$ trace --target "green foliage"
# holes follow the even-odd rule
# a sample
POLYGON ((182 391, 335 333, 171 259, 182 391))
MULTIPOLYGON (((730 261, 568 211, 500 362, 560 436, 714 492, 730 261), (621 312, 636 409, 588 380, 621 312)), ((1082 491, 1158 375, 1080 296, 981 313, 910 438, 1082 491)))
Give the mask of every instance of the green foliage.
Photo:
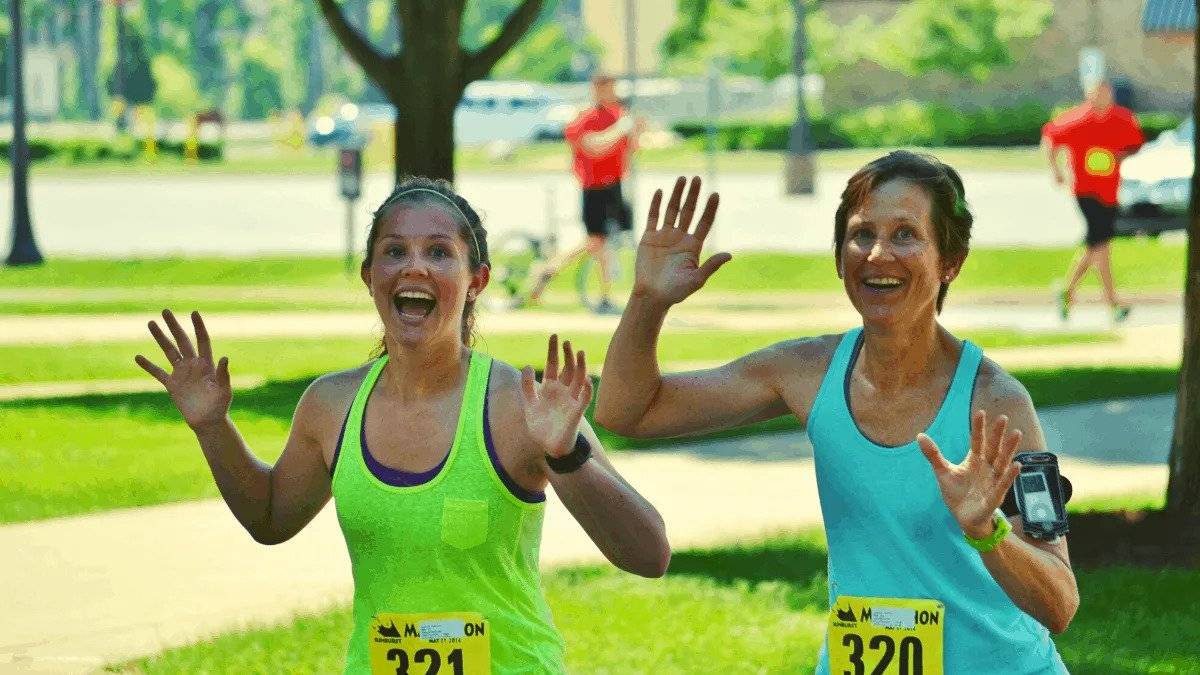
POLYGON ((868 57, 886 67, 911 75, 940 70, 981 82, 986 81, 995 68, 1014 63, 1012 48, 1019 41, 1040 35, 1049 22, 1053 10, 1051 0, 914 0, 901 6, 896 15, 883 29, 877 39, 873 41, 868 57))
POLYGON ((109 93, 114 96, 118 93, 117 76, 121 77, 121 88, 126 102, 130 105, 140 105, 153 103, 158 85, 151 71, 151 66, 144 39, 139 29, 131 21, 125 20, 124 39, 122 59, 120 64, 115 65, 109 76, 107 84, 109 93))
POLYGON ((283 109, 284 103, 280 72, 283 66, 277 53, 262 38, 247 40, 240 70, 240 81, 242 93, 241 116, 247 119, 264 119, 270 115, 283 109))
MULTIPOLYGON (((131 161, 141 158, 143 151, 143 145, 127 135, 109 139, 89 138, 29 139, 30 157, 32 161, 49 161, 64 164, 87 164, 106 161, 131 161)), ((198 149, 198 159, 205 161, 221 160, 224 155, 224 146, 218 142, 200 142, 198 149)), ((157 146, 160 156, 184 158, 184 145, 181 140, 159 139, 157 146)), ((8 163, 10 141, 0 141, 0 163, 8 163)))
MULTIPOLYGON (((1021 40, 1039 35, 1048 23, 1052 9, 1050 0, 916 0, 902 5, 893 19, 878 27, 863 15, 845 25, 835 26, 815 1, 806 0, 805 26, 808 43, 807 71, 828 73, 837 66, 865 58, 912 75, 940 69, 983 82, 996 67, 1013 63, 1012 48, 1021 40)), ((678 19, 661 44, 668 71, 676 74, 699 75, 713 59, 728 72, 770 79, 792 71, 793 16, 791 0, 678 0, 678 19)))
MULTIPOLYGON (((496 79, 516 79, 546 82, 561 82, 574 80, 575 70, 572 63, 577 56, 577 48, 570 40, 563 26, 558 23, 548 22, 531 28, 530 33, 502 58, 493 69, 491 76, 496 79)), ((594 62, 598 60, 599 46, 595 39, 588 39, 579 47, 578 56, 594 62)))
POLYGON ((151 69, 158 86, 155 102, 156 113, 164 118, 183 119, 198 111, 207 107, 207 101, 199 91, 197 82, 190 71, 174 57, 164 52, 152 58, 151 69))
MULTIPOLYGON (((706 72, 710 63, 716 63, 725 72, 770 80, 791 72, 794 31, 792 0, 679 0, 678 21, 664 39, 660 49, 666 57, 664 68, 674 75, 699 75, 706 72)), ((809 50, 807 69, 828 73, 836 65, 852 60, 851 46, 857 43, 864 24, 857 21, 848 26, 835 27, 816 3, 809 0, 806 4, 805 24, 809 50)))
MULTIPOLYGON (((810 132, 817 149, 911 146, 932 147, 999 147, 1039 144, 1042 126, 1054 116, 1054 110, 1044 104, 1028 101, 1012 107, 995 109, 962 110, 943 104, 903 100, 850 111, 843 111, 813 116, 810 120, 810 132)), ((763 120, 731 120, 718 123, 718 147, 722 150, 782 150, 787 149, 791 119, 774 118, 763 120)), ((1182 117, 1175 113, 1145 113, 1137 116, 1150 139, 1181 124, 1182 117)), ((701 120, 673 124, 676 132, 700 146, 707 127, 701 120)))

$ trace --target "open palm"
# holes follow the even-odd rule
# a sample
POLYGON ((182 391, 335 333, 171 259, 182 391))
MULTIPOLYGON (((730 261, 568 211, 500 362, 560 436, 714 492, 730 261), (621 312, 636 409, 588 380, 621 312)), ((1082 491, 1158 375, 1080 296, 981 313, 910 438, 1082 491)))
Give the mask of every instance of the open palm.
POLYGON ((1002 503, 1020 470, 1020 465, 1014 461, 1022 435, 1020 430, 1008 431, 1008 418, 1002 415, 995 422, 989 431, 985 411, 979 409, 972 417, 970 450, 961 464, 952 464, 947 461, 934 441, 924 434, 919 434, 917 440, 921 450, 933 469, 944 501, 965 533, 980 538, 990 532, 993 514, 1002 503))
POLYGON ((694 231, 690 231, 702 181, 695 176, 681 205, 686 179, 680 176, 675 184, 660 226, 659 221, 662 191, 657 189, 651 202, 645 231, 638 246, 636 262, 635 295, 641 295, 666 304, 673 304, 681 301, 702 287, 711 275, 733 256, 727 253, 719 253, 712 256, 701 265, 699 261, 702 248, 713 223, 719 203, 719 196, 716 192, 709 196, 694 231))
POLYGON ((533 367, 527 366, 522 372, 522 406, 528 435, 551 457, 561 457, 569 453, 573 447, 580 421, 592 395, 592 385, 587 373, 584 351, 574 353, 569 341, 563 343, 563 368, 559 370, 557 335, 552 335, 549 340, 547 361, 541 383, 536 382, 533 367))
POLYGON ((148 323, 148 328, 171 366, 171 373, 167 372, 139 353, 135 358, 135 362, 164 386, 188 425, 194 429, 222 420, 228 412, 232 398, 227 356, 214 366, 210 339, 199 312, 192 312, 191 317, 195 331, 197 348, 193 348, 192 342, 170 310, 163 310, 163 319, 174 339, 168 338, 154 320, 148 323))

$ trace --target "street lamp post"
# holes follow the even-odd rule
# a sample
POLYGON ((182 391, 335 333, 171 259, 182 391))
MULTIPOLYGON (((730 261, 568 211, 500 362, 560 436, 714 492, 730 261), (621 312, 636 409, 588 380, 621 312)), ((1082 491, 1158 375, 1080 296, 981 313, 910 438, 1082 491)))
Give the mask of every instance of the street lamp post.
POLYGON ((9 0, 12 51, 10 80, 11 84, 13 139, 10 147, 13 185, 13 218, 11 250, 5 264, 12 266, 40 264, 43 258, 36 244, 31 223, 28 200, 28 170, 29 154, 25 126, 26 120, 23 63, 23 29, 21 0, 9 0))
POLYGON ((790 133, 789 148, 785 158, 785 189, 787 194, 795 195, 799 194, 812 195, 815 189, 815 172, 811 134, 805 102, 804 82, 805 76, 805 60, 807 56, 807 39, 805 27, 805 0, 792 0, 794 19, 793 65, 796 82, 796 117, 790 133))

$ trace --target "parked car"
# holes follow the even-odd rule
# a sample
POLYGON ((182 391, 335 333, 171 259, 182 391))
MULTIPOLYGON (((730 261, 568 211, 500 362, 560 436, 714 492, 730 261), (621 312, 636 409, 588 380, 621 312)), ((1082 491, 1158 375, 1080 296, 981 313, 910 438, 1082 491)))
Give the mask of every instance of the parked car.
MULTIPOLYGON (((455 111, 455 143, 462 145, 474 145, 495 142, 522 143, 543 140, 562 139, 565 128, 577 115, 583 107, 561 93, 535 83, 515 81, 477 81, 468 85, 455 111)), ((369 133, 371 123, 380 121, 391 122, 396 118, 395 106, 384 104, 344 104, 335 115, 319 117, 313 120, 309 133, 309 142, 316 147, 347 145, 362 141, 369 133)))
POLYGON ((516 81, 474 81, 467 86, 455 112, 455 143, 467 145, 487 143, 494 141, 527 142, 541 140, 562 139, 565 126, 578 114, 580 107, 553 90, 535 83, 516 81))
POLYGON ((1119 236, 1142 234, 1153 236, 1165 231, 1186 229, 1190 194, 1190 183, 1194 165, 1195 120, 1193 115, 1175 129, 1165 132, 1122 163, 1118 198, 1119 204, 1116 231, 1119 236))

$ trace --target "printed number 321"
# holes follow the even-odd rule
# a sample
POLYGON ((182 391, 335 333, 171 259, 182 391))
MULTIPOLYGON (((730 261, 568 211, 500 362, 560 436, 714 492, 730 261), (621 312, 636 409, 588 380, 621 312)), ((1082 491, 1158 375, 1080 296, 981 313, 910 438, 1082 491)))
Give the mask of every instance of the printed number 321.
MULTIPOLYGON (((416 663, 429 663, 423 675, 438 675, 441 667, 441 656, 435 649, 424 648, 415 652, 411 660, 416 663)), ((408 653, 404 649, 395 648, 387 651, 387 661, 399 661, 396 671, 396 675, 410 675, 410 660, 408 653)), ((453 675, 464 675, 462 649, 454 649, 446 658, 446 663, 453 667, 453 675)), ((416 673, 411 673, 411 675, 419 675, 416 673)))

